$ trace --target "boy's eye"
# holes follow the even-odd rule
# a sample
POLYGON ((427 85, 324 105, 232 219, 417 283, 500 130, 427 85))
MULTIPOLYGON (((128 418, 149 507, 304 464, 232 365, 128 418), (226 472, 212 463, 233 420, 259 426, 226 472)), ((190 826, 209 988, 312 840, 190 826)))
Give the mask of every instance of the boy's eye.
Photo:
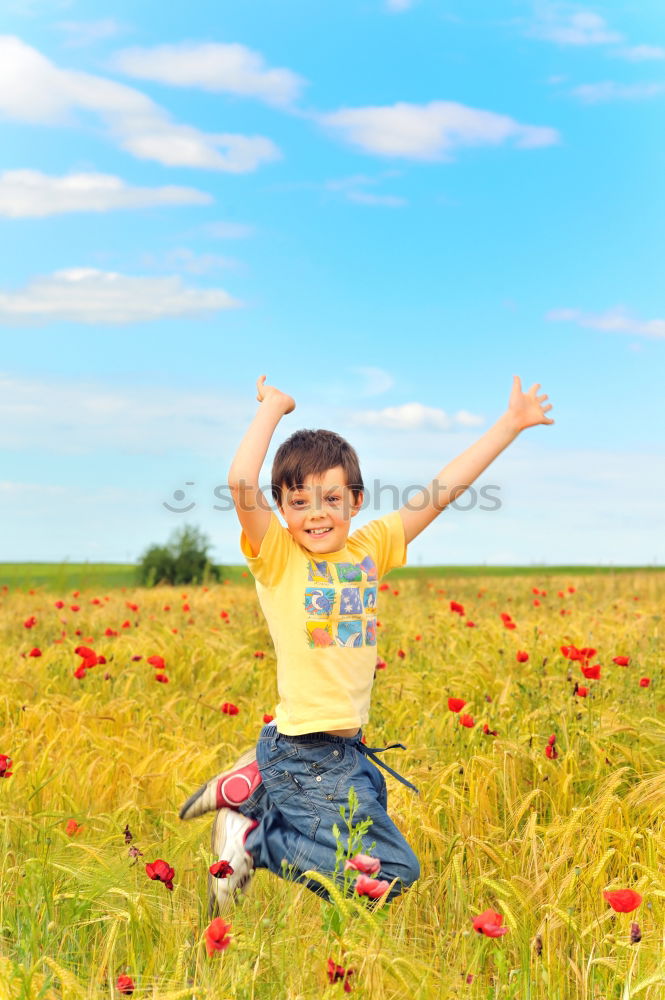
POLYGON ((328 498, 328 500, 331 502, 339 502, 341 498, 337 496, 333 496, 328 498))

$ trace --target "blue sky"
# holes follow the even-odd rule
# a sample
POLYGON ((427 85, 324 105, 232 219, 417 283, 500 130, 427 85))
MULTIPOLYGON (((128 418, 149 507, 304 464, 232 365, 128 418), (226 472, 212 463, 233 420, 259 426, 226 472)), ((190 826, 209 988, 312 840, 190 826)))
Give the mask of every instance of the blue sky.
MULTIPOLYGON (((665 18, 655 5, 380 0, 317 6, 302 0, 177 5, 73 0, 8 0, 0 40, 0 241, 4 251, 0 291, 0 514, 4 527, 0 560, 131 560, 187 520, 209 533, 218 561, 241 562, 234 513, 213 509, 237 444, 256 408, 254 384, 259 373, 294 396, 298 407, 277 430, 275 445, 300 426, 333 428, 355 444, 367 483, 422 486, 501 415, 515 373, 549 393, 555 425, 527 430, 480 479, 502 500, 497 510, 448 510, 410 546, 410 563, 663 563, 665 555, 662 383, 665 372, 665 305, 663 301, 665 18), (196 506, 184 515, 166 510, 178 489, 196 506)), ((357 525, 392 508, 388 491, 357 518, 357 525)))

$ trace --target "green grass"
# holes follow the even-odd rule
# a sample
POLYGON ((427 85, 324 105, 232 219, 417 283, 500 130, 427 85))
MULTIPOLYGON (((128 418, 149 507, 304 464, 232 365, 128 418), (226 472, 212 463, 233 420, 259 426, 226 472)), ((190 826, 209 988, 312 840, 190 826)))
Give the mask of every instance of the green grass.
MULTIPOLYGON (((11 588, 34 588, 45 587, 65 592, 72 589, 100 588, 106 589, 138 586, 137 567, 132 564, 108 563, 0 563, 0 586, 5 585, 11 588)), ((392 571, 391 578, 405 579, 490 577, 531 576, 535 577, 605 575, 634 573, 643 571, 662 572, 665 567, 614 566, 495 566, 449 565, 445 566, 409 566, 392 571)), ((253 585, 253 581, 244 565, 221 566, 221 579, 232 584, 253 585)))

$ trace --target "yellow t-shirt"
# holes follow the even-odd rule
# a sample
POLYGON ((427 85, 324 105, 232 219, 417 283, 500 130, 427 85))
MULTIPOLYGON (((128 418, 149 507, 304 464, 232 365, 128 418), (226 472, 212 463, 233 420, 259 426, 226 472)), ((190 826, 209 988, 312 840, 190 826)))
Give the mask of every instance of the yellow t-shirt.
POLYGON ((253 556, 245 532, 241 532, 241 548, 256 582, 257 595, 276 650, 279 700, 275 720, 279 732, 292 735, 362 726, 367 722, 377 654, 376 613, 379 580, 391 569, 406 564, 406 548, 403 524, 398 511, 370 522, 349 536, 343 549, 330 553, 313 554, 298 544, 272 511, 270 523, 257 556, 253 556))

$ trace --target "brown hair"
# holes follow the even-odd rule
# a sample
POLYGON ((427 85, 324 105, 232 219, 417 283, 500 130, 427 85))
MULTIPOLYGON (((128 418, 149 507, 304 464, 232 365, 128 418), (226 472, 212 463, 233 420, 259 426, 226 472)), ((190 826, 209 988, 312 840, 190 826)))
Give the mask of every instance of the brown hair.
POLYGON ((295 432, 278 448, 273 462, 271 490, 273 498, 278 506, 282 503, 282 488, 302 488, 307 475, 320 476, 328 470, 338 466, 343 467, 346 477, 346 484, 352 491, 354 502, 358 502, 360 494, 364 489, 357 453, 351 445, 339 435, 332 431, 303 429, 295 432))

